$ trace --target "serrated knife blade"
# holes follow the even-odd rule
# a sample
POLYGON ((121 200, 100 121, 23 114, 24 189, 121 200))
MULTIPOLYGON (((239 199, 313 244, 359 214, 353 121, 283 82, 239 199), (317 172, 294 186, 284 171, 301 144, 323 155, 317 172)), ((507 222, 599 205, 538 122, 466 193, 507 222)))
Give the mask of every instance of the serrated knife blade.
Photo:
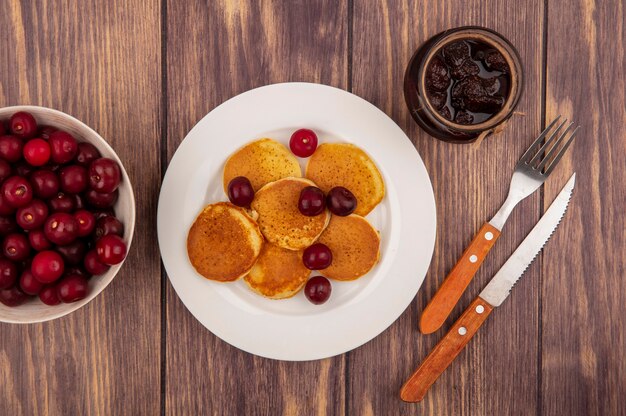
POLYGON ((401 399, 408 402, 418 402, 422 400, 430 387, 452 362, 473 336, 491 313, 495 307, 499 306, 508 296, 513 287, 549 239, 558 226, 566 211, 575 183, 575 172, 560 192, 543 216, 519 246, 482 291, 466 309, 453 325, 447 333, 438 343, 402 387, 400 394, 401 399))
POLYGON ((574 188, 576 174, 574 173, 562 189, 543 216, 479 295, 483 299, 495 307, 500 306, 507 297, 513 287, 540 252, 558 226, 566 211, 574 188))

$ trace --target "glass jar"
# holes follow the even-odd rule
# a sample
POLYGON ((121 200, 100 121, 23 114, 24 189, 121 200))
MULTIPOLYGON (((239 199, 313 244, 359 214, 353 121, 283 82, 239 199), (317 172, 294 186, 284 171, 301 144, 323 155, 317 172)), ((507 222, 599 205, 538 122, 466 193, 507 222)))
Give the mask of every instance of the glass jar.
MULTIPOLYGON (((448 30, 432 37, 417 50, 410 61, 405 74, 404 85, 405 100, 413 119, 428 133, 432 136, 445 141, 457 143, 470 143, 502 130, 506 121, 510 118, 521 97, 523 82, 521 62, 518 53, 508 40, 490 29, 473 26, 467 26, 448 30), (475 113, 480 116, 475 124, 462 124, 456 121, 460 120, 450 115, 451 120, 441 114, 433 104, 432 91, 427 90, 427 70, 434 59, 443 64, 444 54, 448 49, 443 49, 456 42, 452 47, 461 43, 468 45, 475 45, 478 50, 486 50, 490 53, 499 53, 508 66, 507 70, 498 76, 506 75, 503 84, 507 83, 506 96, 500 96, 502 106, 492 114, 475 113)), ((448 77, 451 81, 445 96, 447 101, 446 105, 449 110, 453 87, 460 82, 452 78, 449 65, 448 68, 448 77)), ((479 67, 480 73, 475 75, 474 80, 486 73, 499 73, 486 68, 483 63, 473 56, 469 58, 479 67)), ((461 105, 457 100, 457 109, 461 105)), ((471 52, 470 46, 466 46, 471 52)))

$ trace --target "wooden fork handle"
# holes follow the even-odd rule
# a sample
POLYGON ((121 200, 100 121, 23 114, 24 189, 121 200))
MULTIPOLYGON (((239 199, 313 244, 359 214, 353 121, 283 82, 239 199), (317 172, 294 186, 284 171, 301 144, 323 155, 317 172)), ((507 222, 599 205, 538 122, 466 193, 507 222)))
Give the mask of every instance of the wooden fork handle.
POLYGON ((403 386, 400 393, 401 399, 407 402, 418 402, 422 400, 431 386, 452 362, 473 336, 489 315, 493 309, 491 305, 478 296, 455 323, 447 334, 434 348, 403 386))
POLYGON ((423 312, 420 321, 420 331, 425 334, 431 333, 440 328, 449 315, 474 276, 490 250, 500 235, 500 231, 489 223, 487 222, 482 227, 437 291, 423 312))

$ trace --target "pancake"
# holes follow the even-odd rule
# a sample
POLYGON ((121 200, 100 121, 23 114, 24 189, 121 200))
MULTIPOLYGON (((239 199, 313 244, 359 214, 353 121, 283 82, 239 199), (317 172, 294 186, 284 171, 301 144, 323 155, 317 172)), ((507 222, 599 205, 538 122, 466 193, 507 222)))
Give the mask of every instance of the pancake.
POLYGON ((357 199, 357 206, 354 213, 363 216, 368 215, 383 198, 385 194, 385 185, 381 174, 375 164, 365 152, 356 146, 348 143, 325 143, 320 145, 308 161, 305 177, 313 181, 327 194, 334 186, 343 186, 352 192, 357 199))
POLYGON ((272 244, 265 244, 257 261, 249 273, 244 278, 244 280, 252 290, 263 296, 274 299, 282 299, 291 297, 297 293, 305 284, 311 271, 305 267, 302 261, 302 251, 295 251, 282 248, 272 244))
POLYGON ((372 269, 379 259, 380 239, 379 234, 366 219, 354 214, 343 217, 333 215, 328 226, 316 242, 326 244, 330 249, 333 256, 332 264, 327 268, 319 271, 324 276, 338 280, 354 280, 364 275, 372 269))
POLYGON ((268 183, 287 177, 302 177, 301 169, 298 161, 288 148, 282 144, 270 138, 264 138, 252 142, 244 146, 231 155, 226 162, 223 173, 223 187, 226 194, 228 189, 229 182, 234 178, 240 176, 244 176, 249 179, 255 192, 268 183))
POLYGON ((321 214, 313 217, 305 216, 299 212, 298 207, 299 196, 302 189, 308 186, 315 186, 314 182, 301 178, 285 178, 266 185, 257 192, 251 206, 258 214, 258 223, 262 233, 269 242, 290 250, 301 250, 309 246, 316 240, 326 227, 331 216, 327 209, 321 214))
POLYGON ((206 206, 198 216, 189 230, 187 241, 187 251, 190 262, 199 274, 208 279, 223 282, 234 281, 248 273, 256 261, 263 245, 263 238, 256 222, 246 214, 244 210, 229 203, 221 202, 206 206))

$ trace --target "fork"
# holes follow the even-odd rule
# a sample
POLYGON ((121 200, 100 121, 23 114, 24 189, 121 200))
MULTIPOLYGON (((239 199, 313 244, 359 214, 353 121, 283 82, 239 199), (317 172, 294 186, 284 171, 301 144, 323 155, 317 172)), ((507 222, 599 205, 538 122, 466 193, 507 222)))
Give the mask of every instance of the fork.
POLYGON ((511 181, 508 196, 501 207, 491 220, 484 224, 423 311, 420 321, 420 331, 425 334, 434 332, 442 325, 458 301, 499 236, 504 225, 515 206, 522 200, 536 191, 553 171, 572 142, 579 128, 579 125, 568 135, 574 124, 570 123, 563 132, 559 134, 563 126, 567 123, 567 119, 560 123, 545 141, 544 145, 540 144, 562 116, 557 116, 536 139, 521 157, 516 166, 511 181))

